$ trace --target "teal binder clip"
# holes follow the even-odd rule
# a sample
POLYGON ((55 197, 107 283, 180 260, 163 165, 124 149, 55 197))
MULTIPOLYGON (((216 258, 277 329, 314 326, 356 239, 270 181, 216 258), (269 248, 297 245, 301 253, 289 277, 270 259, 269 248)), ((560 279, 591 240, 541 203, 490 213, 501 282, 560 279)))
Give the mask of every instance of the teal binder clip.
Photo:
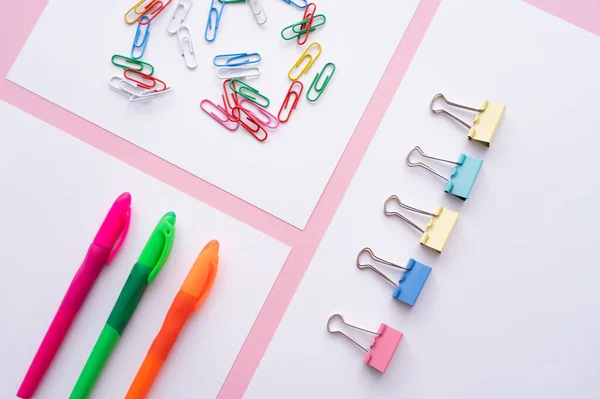
POLYGON ((377 257, 371 249, 367 247, 361 250, 357 256, 356 265, 360 270, 369 269, 376 273, 394 286, 392 294, 393 297, 411 306, 415 304, 431 271, 431 268, 410 258, 406 267, 400 266, 377 257), (360 259, 363 254, 368 254, 371 259, 387 266, 405 270, 397 283, 396 283, 377 268, 369 264, 364 264, 360 263, 360 259))
POLYGON ((461 199, 466 200, 470 193, 481 168, 483 161, 479 159, 461 154, 456 162, 427 155, 423 151, 419 146, 415 146, 408 154, 406 158, 406 164, 410 167, 418 166, 423 168, 443 179, 447 182, 444 191, 461 199), (425 158, 456 165, 449 179, 444 176, 426 164, 421 162, 412 162, 410 159, 412 152, 418 152, 421 156, 425 158))

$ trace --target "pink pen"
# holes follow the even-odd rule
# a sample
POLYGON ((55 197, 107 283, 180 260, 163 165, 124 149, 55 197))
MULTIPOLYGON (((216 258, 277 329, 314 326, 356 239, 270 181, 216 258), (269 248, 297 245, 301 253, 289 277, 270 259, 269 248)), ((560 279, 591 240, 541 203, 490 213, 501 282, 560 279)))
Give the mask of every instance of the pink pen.
POLYGON ((17 396, 24 399, 30 399, 34 394, 51 363, 77 314, 84 302, 100 272, 105 264, 109 264, 121 246, 128 232, 131 210, 131 194, 123 193, 116 199, 108 213, 88 250, 84 259, 70 285, 18 391, 17 396))

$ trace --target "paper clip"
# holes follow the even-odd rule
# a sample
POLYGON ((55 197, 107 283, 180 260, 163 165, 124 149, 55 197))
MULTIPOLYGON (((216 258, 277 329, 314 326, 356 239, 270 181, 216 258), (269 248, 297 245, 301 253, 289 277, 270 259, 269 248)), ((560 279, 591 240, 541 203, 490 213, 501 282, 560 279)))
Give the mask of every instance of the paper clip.
POLYGON ((170 4, 172 0, 159 0, 152 3, 150 8, 149 8, 140 16, 139 20, 139 24, 144 25, 149 23, 153 20, 170 4), (150 15, 147 21, 142 21, 142 17, 147 16, 148 13, 150 15))
POLYGON ((138 44, 139 39, 142 34, 142 26, 141 22, 144 18, 147 19, 149 18, 145 16, 140 19, 140 22, 136 30, 136 34, 134 40, 131 51, 131 58, 137 60, 143 57, 147 44, 150 32, 150 24, 144 25, 145 29, 141 43, 138 44), (140 49, 141 53, 136 58, 135 54, 137 49, 140 49))
POLYGON ((205 99, 200 102, 200 107, 201 109, 229 131, 233 131, 237 130, 240 124, 239 121, 232 121, 230 120, 226 110, 222 106, 215 104, 211 101, 207 99, 205 99), (215 110, 223 114, 224 119, 215 113, 215 110), (211 105, 208 108, 206 104, 211 105), (209 109, 211 106, 214 110, 209 109))
POLYGON ((272 129, 276 129, 279 125, 279 120, 265 109, 246 99, 242 99, 239 106, 247 111, 256 121, 260 123, 267 128, 272 129))
POLYGON ((233 112, 237 111, 239 116, 238 120, 242 126, 246 130, 258 141, 263 142, 268 138, 268 134, 265 128, 245 109, 240 107, 237 107, 232 110, 233 112), (243 121, 242 112, 246 116, 247 120, 253 123, 257 127, 252 127, 243 121), (258 133, 262 131, 262 135, 258 133))
POLYGON ((456 162, 449 160, 433 157, 425 154, 419 146, 415 146, 408 154, 406 158, 406 164, 410 167, 421 167, 441 178, 447 182, 444 191, 463 200, 467 199, 474 184, 482 165, 483 161, 476 158, 467 156, 461 152, 456 162), (411 162, 410 157, 413 152, 418 152, 421 156, 425 158, 456 165, 449 179, 436 171, 431 167, 421 162, 411 162))
POLYGON ((434 113, 438 114, 442 113, 469 129, 468 136, 468 140, 474 140, 488 147, 490 146, 491 141, 503 115, 506 105, 502 104, 489 103, 487 100, 484 100, 481 108, 473 108, 448 101, 442 93, 437 93, 433 98, 430 104, 430 108, 434 113), (439 98, 450 106, 479 113, 475 117, 472 126, 457 117, 449 112, 441 108, 435 110, 434 104, 439 98))
POLYGON ((112 64, 118 67, 125 69, 131 69, 136 70, 140 72, 145 73, 148 75, 153 75, 154 71, 154 67, 150 64, 139 60, 133 59, 122 55, 114 54, 111 59, 112 64), (120 63, 116 60, 123 60, 123 63, 120 63), (144 69, 149 69, 149 72, 144 72, 144 69))
POLYGON ((363 361, 370 366, 381 372, 385 372, 404 334, 381 322, 378 331, 372 331, 347 323, 340 314, 334 314, 328 319, 327 326, 328 333, 337 333, 341 334, 352 342, 366 352, 363 361), (331 321, 337 317, 344 325, 371 334, 376 335, 368 349, 339 329, 334 331, 331 327, 331 321))
POLYGON ((207 23, 205 31, 205 40, 209 42, 213 42, 216 38, 216 36, 220 21, 226 2, 221 3, 220 9, 218 9, 214 6, 215 0, 211 0, 211 7, 209 11, 207 23), (214 22, 213 19, 213 14, 214 16, 214 22))
POLYGON ((390 283, 395 287, 392 293, 393 297, 413 307, 431 271, 431 268, 410 258, 406 266, 401 266, 377 257, 371 249, 367 247, 361 250, 358 255, 356 261, 357 267, 362 270, 368 269, 373 271, 378 275, 390 283), (384 265, 405 270, 397 283, 371 264, 360 264, 360 256, 367 253, 371 259, 384 265))
POLYGON ((216 75, 219 79, 250 78, 256 77, 260 75, 260 68, 255 66, 251 67, 243 66, 245 67, 236 67, 232 68, 226 67, 217 68, 216 75))
POLYGON ((281 123, 284 123, 288 121, 293 111, 297 106, 304 87, 301 81, 293 81, 289 89, 278 114, 278 118, 281 123), (295 96, 292 104, 290 108, 289 106, 289 102, 292 94, 295 96), (286 117, 282 118, 282 113, 289 108, 289 111, 286 117), (296 92, 293 87, 297 84, 301 85, 300 86, 300 90, 296 92))
POLYGON ((217 67, 228 67, 228 68, 246 65, 252 64, 259 63, 262 59, 259 53, 235 53, 233 54, 226 54, 218 55, 214 57, 213 64, 217 67))
POLYGON ((179 0, 174 12, 172 18, 169 22, 166 29, 169 34, 176 34, 179 27, 184 21, 191 7, 193 0, 179 0))
POLYGON ((262 107, 267 108, 270 104, 269 99, 263 95, 256 89, 238 79, 232 79, 229 84, 229 87, 239 95, 245 98, 262 107), (239 84, 239 88, 235 88, 235 84, 239 84))
POLYGON ((327 86, 332 76, 334 75, 336 68, 335 64, 331 63, 327 63, 323 68, 321 72, 317 73, 310 86, 308 90, 306 95, 307 99, 311 102, 316 102, 321 96, 323 92, 327 86), (318 93, 317 97, 313 99, 310 98, 310 93, 312 89, 318 93), (332 68, 331 73, 326 75, 325 72, 330 65, 332 68), (325 75, 325 80, 319 86, 319 79, 325 75))
POLYGON ((121 92, 129 96, 130 101, 133 102, 150 99, 156 97, 156 96, 170 91, 172 89, 169 87, 162 91, 158 92, 152 89, 146 89, 142 88, 135 84, 131 81, 117 76, 113 76, 109 81, 109 85, 116 90, 121 92))
POLYGON ((183 58, 186 65, 189 69, 193 69, 197 67, 197 64, 193 46, 191 32, 189 28, 185 25, 180 25, 177 31, 177 35, 179 43, 180 48, 180 52, 183 58))
POLYGON ((307 7, 308 1, 306 0, 283 0, 283 1, 300 9, 307 7))
POLYGON ((133 97, 138 97, 141 99, 149 99, 153 97, 148 95, 146 96, 142 96, 143 93, 147 91, 147 89, 141 88, 136 85, 130 81, 125 79, 118 76, 112 76, 109 81, 109 85, 114 89, 128 96, 131 102, 133 97))
POLYGON ((428 212, 403 204, 396 195, 392 195, 384 202, 384 214, 387 216, 396 216, 404 221, 417 230, 422 233, 420 243, 441 253, 447 241, 458 218, 459 214, 439 206, 433 213, 428 212), (391 212, 387 210, 387 206, 390 201, 394 201, 402 208, 417 213, 430 216, 432 217, 425 230, 422 229, 409 219, 398 212, 391 212))
POLYGON ((124 19, 127 24, 133 24, 139 21, 141 15, 145 14, 148 10, 152 8, 153 6, 158 0, 141 0, 137 3, 126 12, 124 16, 124 19), (135 19, 127 19, 133 12, 135 19), (138 10, 141 6, 142 10, 138 10))
MULTIPOLYGON (((307 33, 310 30, 305 26, 309 23, 310 18, 308 19, 304 19, 296 23, 290 25, 282 29, 281 33, 281 37, 285 40, 292 40, 298 38, 302 35, 307 33), (290 34, 287 34, 289 30, 290 34)), ((311 32, 318 28, 322 26, 326 23, 326 17, 322 14, 317 14, 312 17, 313 20, 311 24, 310 31, 311 32)))
POLYGON ((293 81, 298 80, 303 74, 309 70, 316 60, 320 55, 322 51, 321 45, 317 42, 312 42, 306 49, 288 73, 288 78, 293 81), (292 78, 292 72, 301 67, 305 60, 309 60, 306 64, 296 76, 292 78), (318 52, 314 55, 309 53, 314 46, 318 48, 318 52))
POLYGON ((136 83, 138 87, 142 87, 146 89, 152 89, 157 92, 166 91, 168 88, 166 84, 161 80, 154 77, 133 69, 126 69, 124 72, 124 77, 129 80, 136 83), (144 80, 138 80, 131 76, 127 75, 137 75, 144 80), (157 83, 161 83, 163 87, 161 89, 157 89, 156 86, 157 83))
POLYGON ((254 15, 256 22, 260 25, 264 25, 267 21, 267 16, 266 12, 263 7, 261 0, 246 0, 249 5, 254 15))
POLYGON ((304 45, 307 41, 309 35, 311 31, 312 26, 316 10, 316 4, 310 3, 305 9, 303 17, 303 21, 308 21, 300 26, 300 30, 301 34, 298 35, 297 42, 300 45, 304 45))
POLYGON ((223 81, 223 88, 224 94, 222 95, 223 103, 227 115, 229 120, 234 121, 239 121, 239 118, 236 118, 233 114, 233 109, 239 107, 239 99, 238 94, 234 91, 230 89, 231 93, 228 91, 230 79, 223 81))

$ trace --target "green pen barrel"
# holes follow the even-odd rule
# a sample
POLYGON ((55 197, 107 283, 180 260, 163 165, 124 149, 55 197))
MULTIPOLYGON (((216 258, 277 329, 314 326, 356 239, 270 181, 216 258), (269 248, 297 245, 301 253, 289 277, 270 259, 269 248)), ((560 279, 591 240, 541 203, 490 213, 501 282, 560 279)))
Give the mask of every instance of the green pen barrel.
POLYGON ((88 397, 113 349, 120 337, 116 330, 109 325, 105 325, 83 369, 69 398, 72 399, 85 399, 88 397))

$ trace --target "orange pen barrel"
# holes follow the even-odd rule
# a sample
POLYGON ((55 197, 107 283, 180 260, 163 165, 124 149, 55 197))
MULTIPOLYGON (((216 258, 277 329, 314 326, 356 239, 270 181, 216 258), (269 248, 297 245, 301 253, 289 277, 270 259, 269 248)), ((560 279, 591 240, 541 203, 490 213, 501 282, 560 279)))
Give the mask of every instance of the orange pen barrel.
POLYGON ((152 344, 145 359, 136 376, 125 398, 126 399, 142 399, 146 397, 159 373, 163 363, 167 358, 179 334, 197 303, 197 298, 182 291, 180 291, 176 296, 168 312, 164 322, 158 334, 152 344))

